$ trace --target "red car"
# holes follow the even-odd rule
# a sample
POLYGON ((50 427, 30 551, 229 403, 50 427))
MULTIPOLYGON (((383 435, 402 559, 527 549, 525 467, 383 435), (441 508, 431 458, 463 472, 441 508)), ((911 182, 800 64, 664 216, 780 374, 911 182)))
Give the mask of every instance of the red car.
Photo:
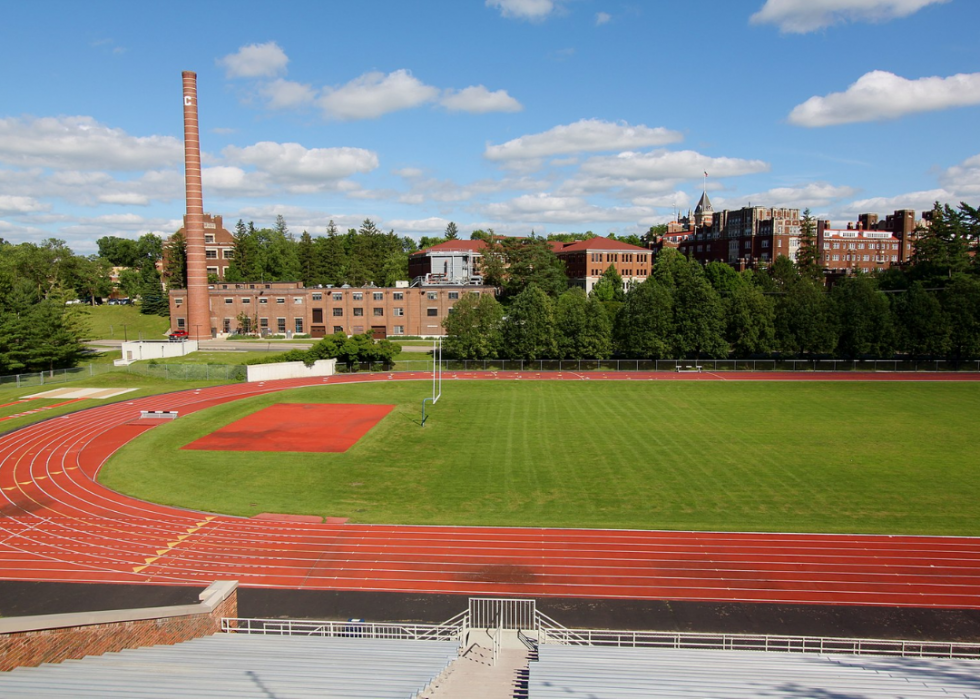
POLYGON ((174 342, 178 342, 186 340, 188 336, 188 332, 185 330, 174 330, 169 333, 169 341, 174 342))

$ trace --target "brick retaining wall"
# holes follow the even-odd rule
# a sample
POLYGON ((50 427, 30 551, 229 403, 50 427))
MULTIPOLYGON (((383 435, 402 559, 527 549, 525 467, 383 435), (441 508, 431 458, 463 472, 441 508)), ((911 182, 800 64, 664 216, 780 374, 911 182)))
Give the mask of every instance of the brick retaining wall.
POLYGON ((172 644, 220 632, 221 618, 237 618, 237 583, 214 583, 202 593, 200 604, 127 610, 0 619, 0 671, 9 671, 16 667, 31 666, 134 648, 163 644, 172 644), (28 628, 15 630, 19 626, 28 628))

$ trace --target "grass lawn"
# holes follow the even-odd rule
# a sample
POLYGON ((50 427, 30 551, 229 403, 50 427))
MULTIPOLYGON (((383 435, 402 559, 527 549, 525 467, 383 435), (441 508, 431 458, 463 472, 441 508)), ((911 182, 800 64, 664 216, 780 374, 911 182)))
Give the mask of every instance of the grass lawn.
POLYGON ((169 329, 169 318, 155 315, 142 315, 136 306, 118 305, 104 305, 84 308, 88 331, 85 339, 110 339, 121 340, 125 338, 138 341, 142 332, 143 339, 152 340, 162 340, 169 329))
POLYGON ((421 399, 430 393, 428 382, 385 383, 306 388, 218 406, 158 427, 123 448, 102 471, 101 481, 111 488, 156 502, 240 515, 270 512, 347 516, 356 522, 709 530, 980 534, 980 481, 973 424, 980 409, 980 385, 975 383, 559 382, 459 382, 447 382, 425 428, 419 427, 421 399), (179 447, 263 407, 280 402, 378 403, 398 406, 354 447, 341 454, 180 451, 179 447))
POLYGON ((0 419, 27 411, 62 403, 69 399, 35 399, 25 402, 18 402, 26 396, 58 388, 132 388, 137 389, 115 398, 103 400, 87 399, 16 418, 0 420, 0 435, 15 429, 60 415, 109 403, 127 400, 144 396, 228 383, 227 381, 167 381, 163 379, 120 372, 112 372, 64 383, 55 383, 18 388, 6 386, 0 389, 0 408, 0 419))

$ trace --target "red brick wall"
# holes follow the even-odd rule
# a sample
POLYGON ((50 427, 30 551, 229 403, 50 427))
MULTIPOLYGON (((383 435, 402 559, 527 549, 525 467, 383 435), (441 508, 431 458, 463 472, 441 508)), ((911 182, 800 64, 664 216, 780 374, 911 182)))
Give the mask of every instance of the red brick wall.
POLYGON ((8 671, 21 666, 33 667, 45 663, 54 663, 117 651, 161 644, 172 644, 220 632, 221 617, 237 617, 237 590, 220 604, 213 612, 134 621, 79 626, 13 633, 0 635, 0 671, 8 671))

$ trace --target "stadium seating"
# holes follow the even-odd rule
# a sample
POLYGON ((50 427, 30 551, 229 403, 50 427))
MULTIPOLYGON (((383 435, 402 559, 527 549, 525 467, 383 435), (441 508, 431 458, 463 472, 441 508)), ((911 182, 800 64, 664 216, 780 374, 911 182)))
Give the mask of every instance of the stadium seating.
POLYGON ((155 646, 0 673, 0 695, 6 699, 50 697, 101 698, 118 695, 133 698, 181 697, 212 698, 325 697, 359 699, 408 699, 417 695, 457 657, 456 642, 218 634, 170 646, 155 646))
POLYGON ((570 699, 679 698, 721 696, 734 699, 756 697, 846 697, 850 698, 899 697, 914 699, 937 697, 980 697, 980 661, 844 655, 820 655, 744 651, 632 648, 543 645, 539 647, 539 662, 530 664, 528 699, 570 699))

